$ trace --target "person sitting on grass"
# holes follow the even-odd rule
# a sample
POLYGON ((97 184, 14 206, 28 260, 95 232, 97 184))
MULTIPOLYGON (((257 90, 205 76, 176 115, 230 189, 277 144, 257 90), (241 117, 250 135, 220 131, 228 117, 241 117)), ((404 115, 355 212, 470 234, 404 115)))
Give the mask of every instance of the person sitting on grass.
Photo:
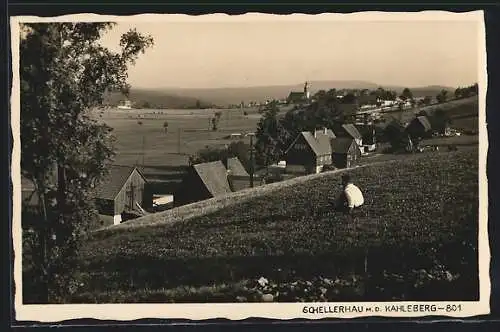
POLYGON ((352 219, 355 215, 355 211, 359 209, 364 203, 364 198, 362 193, 360 189, 355 185, 352 182, 350 175, 346 174, 342 176, 342 182, 343 190, 340 197, 338 201, 338 208, 352 219))

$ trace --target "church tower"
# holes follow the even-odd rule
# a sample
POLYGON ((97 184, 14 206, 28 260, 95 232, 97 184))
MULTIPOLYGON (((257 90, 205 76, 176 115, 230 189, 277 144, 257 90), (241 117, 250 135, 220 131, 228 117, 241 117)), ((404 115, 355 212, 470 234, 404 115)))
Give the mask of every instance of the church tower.
POLYGON ((304 98, 307 100, 311 99, 310 98, 309 83, 306 81, 304 85, 304 98))

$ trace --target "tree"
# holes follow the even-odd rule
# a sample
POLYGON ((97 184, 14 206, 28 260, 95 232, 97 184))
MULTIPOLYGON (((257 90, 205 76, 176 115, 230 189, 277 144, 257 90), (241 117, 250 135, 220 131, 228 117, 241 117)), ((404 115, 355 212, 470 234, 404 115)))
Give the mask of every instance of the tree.
POLYGON ((283 135, 284 129, 279 121, 277 117, 279 110, 277 104, 273 102, 267 106, 257 126, 255 150, 256 152, 256 162, 258 165, 267 166, 278 161, 283 152, 283 135))
POLYGON ((384 99, 387 100, 396 100, 397 94, 395 91, 386 91, 384 99))
POLYGON ((441 109, 437 109, 432 115, 430 118, 430 120, 432 124, 433 129, 441 134, 444 134, 446 129, 452 122, 451 118, 447 112, 441 109))
POLYGON ((327 92, 324 90, 319 90, 313 97, 314 100, 317 100, 323 98, 327 95, 327 92))
POLYGON ((128 95, 127 69, 145 49, 153 45, 152 37, 140 35, 136 30, 127 31, 120 39, 120 52, 113 52, 99 44, 101 35, 113 27, 114 23, 34 23, 23 24, 20 43, 21 118, 21 170, 23 175, 33 181, 39 201, 39 221, 35 228, 37 243, 33 249, 40 254, 33 258, 32 267, 38 282, 39 302, 46 303, 74 291, 74 280, 71 272, 80 242, 89 226, 89 222, 96 217, 93 201, 94 189, 106 173, 107 165, 113 157, 113 139, 110 127, 99 123, 91 117, 90 110, 102 105, 105 93, 118 90, 128 95))
POLYGON ((386 95, 386 90, 385 92, 384 88, 380 87, 376 89, 374 95, 376 95, 377 98, 379 98, 383 99, 386 95))
POLYGON ((335 97, 337 96, 337 90, 334 88, 331 89, 327 91, 327 95, 335 97))
POLYGON ((218 112, 215 112, 214 116, 211 120, 212 125, 212 129, 213 131, 217 131, 218 129, 218 125, 220 121, 221 115, 222 117, 222 112, 220 111, 216 111, 218 112))
POLYGON ((471 90, 472 94, 477 95, 478 93, 478 83, 476 83, 471 86, 471 90))
POLYGON ((352 104, 356 102, 357 100, 356 96, 351 91, 342 98, 342 103, 347 104, 352 104))
POLYGON ((408 88, 404 88, 403 93, 402 91, 402 96, 404 99, 402 100, 411 100, 413 99, 413 95, 410 89, 408 88))
POLYGON ((447 91, 443 89, 436 97, 436 98, 438 102, 438 103, 442 103, 446 102, 447 98, 448 91, 447 91))
POLYGON ((410 98, 410 102, 413 109, 415 107, 417 102, 416 101, 416 100, 412 98, 411 100, 410 98))

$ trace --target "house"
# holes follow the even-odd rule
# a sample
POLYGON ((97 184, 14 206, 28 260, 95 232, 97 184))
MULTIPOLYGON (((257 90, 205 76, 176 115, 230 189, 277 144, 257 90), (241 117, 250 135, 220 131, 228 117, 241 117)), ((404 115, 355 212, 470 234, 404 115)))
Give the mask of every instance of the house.
POLYGON ((113 224, 119 224, 128 215, 134 215, 139 216, 145 214, 145 209, 151 209, 153 201, 152 194, 147 186, 147 181, 143 174, 136 167, 130 166, 113 165, 108 169, 108 173, 103 179, 96 188, 95 198, 98 211, 101 215, 113 217, 113 224))
POLYGON ((418 116, 410 122, 406 127, 405 131, 411 138, 419 140, 425 137, 431 132, 432 128, 431 124, 427 117, 425 116, 418 116))
POLYGON ((337 168, 346 168, 353 167, 357 162, 361 156, 361 151, 359 147, 354 139, 349 137, 339 137, 330 141, 332 154, 332 161, 333 165, 337 168))
MULTIPOLYGON (((232 191, 238 191, 252 187, 251 186, 250 176, 239 159, 240 158, 235 157, 229 158, 224 161, 224 165, 227 170, 227 174, 229 185, 232 191)), ((260 178, 258 181, 256 176, 254 176, 254 186, 260 182, 260 178)))
POLYGON ((232 192, 228 179, 227 170, 221 160, 220 161, 209 162, 193 165, 189 168, 181 183, 174 194, 174 205, 176 207, 228 194, 232 192))
POLYGON ((332 162, 330 140, 335 138, 334 132, 326 128, 321 131, 316 130, 312 133, 308 131, 304 131, 298 134, 296 138, 285 152, 286 170, 287 173, 301 173, 305 172, 307 174, 316 173, 320 173, 325 165, 330 165, 332 162))
MULTIPOLYGON (((136 167, 113 165, 108 169, 108 173, 103 179, 99 185, 95 188, 95 194, 94 198, 98 212, 101 216, 101 220, 109 220, 109 224, 120 224, 125 214, 136 215, 141 215, 145 213, 145 209, 150 209, 152 206, 152 196, 147 187, 147 182, 144 176, 136 167)), ((23 176, 21 182, 22 196, 22 204, 26 207, 36 207, 38 204, 38 199, 33 182, 23 176)), ((57 183, 57 177, 53 175, 53 183, 57 183)))
POLYGON ((364 153, 363 142, 363 137, 362 135, 354 124, 350 123, 347 123, 342 125, 337 133, 339 137, 346 137, 351 138, 355 140, 357 145, 361 152, 362 153, 364 153))
POLYGON ((383 134, 385 138, 391 145, 394 151, 404 150, 409 151, 413 150, 413 142, 411 138, 407 132, 405 127, 399 120, 393 119, 385 126, 383 134))

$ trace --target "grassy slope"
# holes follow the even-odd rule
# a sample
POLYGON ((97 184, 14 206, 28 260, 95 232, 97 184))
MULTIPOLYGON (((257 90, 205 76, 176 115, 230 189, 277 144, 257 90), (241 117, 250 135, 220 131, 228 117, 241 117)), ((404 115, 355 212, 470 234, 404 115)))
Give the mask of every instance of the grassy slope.
POLYGON ((360 295, 332 293, 327 298, 331 300, 418 299, 440 299, 472 298, 477 295, 477 262, 476 253, 478 197, 477 148, 464 148, 457 152, 444 152, 416 155, 409 159, 352 170, 357 182, 365 191, 366 206, 356 225, 349 223, 344 217, 332 212, 328 202, 339 193, 339 174, 327 174, 299 185, 283 187, 281 191, 271 191, 182 223, 143 227, 132 227, 97 233, 87 244, 81 256, 82 269, 87 280, 76 301, 232 301, 242 283, 263 276, 286 283, 301 279, 309 280, 319 275, 335 279, 340 276, 354 276, 362 274, 363 258, 368 247, 369 277, 364 285, 366 290, 360 295), (414 286, 417 269, 432 269, 437 266, 458 278, 454 282, 430 284, 425 288, 414 286), (452 291, 454 287, 461 287, 461 294, 452 291))
POLYGON ((478 120, 479 110, 478 97, 474 96, 469 98, 454 100, 445 103, 422 107, 414 110, 399 112, 392 112, 384 114, 383 117, 389 120, 393 118, 398 119, 403 122, 411 121, 419 111, 424 111, 431 115, 438 109, 445 111, 452 119, 452 127, 463 130, 467 130, 478 131, 478 120))

